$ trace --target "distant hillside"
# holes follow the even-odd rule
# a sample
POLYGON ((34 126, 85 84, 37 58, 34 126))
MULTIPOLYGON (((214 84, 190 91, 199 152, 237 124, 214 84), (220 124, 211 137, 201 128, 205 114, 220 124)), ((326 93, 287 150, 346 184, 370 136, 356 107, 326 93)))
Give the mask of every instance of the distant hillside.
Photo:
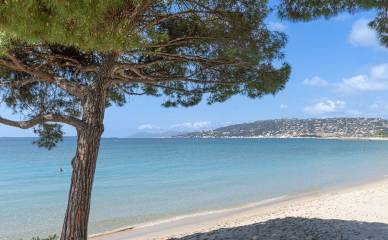
POLYGON ((141 132, 137 132, 129 136, 129 138, 169 138, 173 137, 177 135, 182 135, 186 133, 184 132, 174 131, 170 131, 152 132, 148 132, 145 131, 141 132))
POLYGON ((265 120, 249 123, 245 123, 227 126, 208 131, 196 132, 178 135, 175 137, 186 138, 221 138, 244 137, 388 137, 388 120, 377 118, 326 118, 322 119, 287 119, 265 120))

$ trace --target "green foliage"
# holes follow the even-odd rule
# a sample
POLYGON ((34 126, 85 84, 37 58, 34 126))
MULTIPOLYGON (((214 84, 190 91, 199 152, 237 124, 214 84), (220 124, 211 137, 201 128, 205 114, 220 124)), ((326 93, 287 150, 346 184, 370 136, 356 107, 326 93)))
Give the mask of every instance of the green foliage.
POLYGON ((131 30, 120 15, 127 14, 132 9, 138 1, 107 0, 101 1, 82 0, 76 1, 50 0, 31 0, 25 1, 11 0, 0 3, 0 27, 2 34, 2 45, 12 43, 4 39, 23 42, 29 45, 44 43, 58 44, 68 46, 74 46, 86 50, 97 50, 101 51, 120 50, 138 45, 140 38, 135 34, 128 38, 128 32, 131 30))
POLYGON ((6 52, 8 47, 10 44, 10 42, 9 35, 8 35, 4 32, 0 31, 0 55, 2 55, 6 52))
MULTIPOLYGON (((99 70, 108 56, 115 55, 115 72, 109 77, 112 82, 117 82, 108 87, 106 106, 116 105, 123 106, 133 95, 145 95, 163 97, 162 105, 166 107, 193 106, 204 100, 209 104, 225 101, 235 95, 242 95, 251 98, 259 98, 268 94, 274 94, 283 89, 290 75, 290 67, 284 60, 283 49, 287 40, 284 33, 268 30, 265 20, 269 12, 267 1, 251 0, 160 0, 151 1, 143 0, 94 0, 69 1, 59 0, 30 0, 26 1, 10 0, 0 2, 0 36, 3 54, 0 64, 0 99, 15 112, 31 118, 44 114, 58 114, 82 119, 82 100, 51 81, 31 81, 31 78, 48 75, 55 79, 61 78, 67 82, 91 89, 102 79, 99 70), (9 57, 9 53, 18 59, 24 67, 44 74, 33 74, 15 65, 9 57)), ((35 131, 41 138, 36 143, 40 146, 51 148, 59 141, 63 131, 56 125, 41 124, 35 131)))
POLYGON ((38 147, 45 148, 49 150, 56 146, 57 143, 63 140, 63 135, 62 126, 58 124, 50 124, 44 123, 39 125, 34 129, 34 133, 38 135, 39 137, 37 141, 36 139, 33 143, 37 145, 38 147))
POLYGON ((309 21, 321 17, 329 18, 344 12, 352 13, 363 10, 374 10, 377 14, 375 18, 368 24, 377 31, 381 43, 386 47, 388 47, 388 4, 386 0, 282 0, 279 9, 279 16, 293 20, 309 21))
POLYGON ((369 23, 370 27, 374 28, 377 32, 381 43, 386 47, 388 47, 388 10, 385 10, 385 14, 384 12, 380 12, 376 18, 372 21, 369 23))

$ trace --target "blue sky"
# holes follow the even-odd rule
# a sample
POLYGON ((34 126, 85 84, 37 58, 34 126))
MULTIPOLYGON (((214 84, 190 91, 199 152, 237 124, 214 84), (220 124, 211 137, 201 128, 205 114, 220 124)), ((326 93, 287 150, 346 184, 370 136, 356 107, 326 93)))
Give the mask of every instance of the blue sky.
MULTIPOLYGON (((126 137, 136 132, 143 131, 188 131, 213 128, 233 123, 248 122, 262 119, 285 118, 300 118, 348 116, 388 117, 388 50, 380 46, 376 38, 375 32, 368 28, 366 24, 374 15, 366 12, 353 15, 344 14, 329 20, 319 20, 307 23, 282 22, 274 17, 268 19, 269 26, 275 30, 284 31, 288 36, 288 43, 285 49, 286 60, 292 67, 291 77, 284 90, 276 95, 254 100, 243 97, 237 96, 224 103, 216 104, 209 106, 204 103, 190 108, 164 108, 160 106, 162 98, 144 97, 133 97, 125 107, 113 107, 107 110, 106 116, 104 137, 126 137)), ((33 136, 32 130, 22 130, 0 125, 0 136, 33 136)), ((0 107, 0 115, 10 117, 10 111, 0 107)), ((66 135, 75 135, 74 130, 65 126, 66 135)), ((19 119, 17 115, 13 119, 19 119)))

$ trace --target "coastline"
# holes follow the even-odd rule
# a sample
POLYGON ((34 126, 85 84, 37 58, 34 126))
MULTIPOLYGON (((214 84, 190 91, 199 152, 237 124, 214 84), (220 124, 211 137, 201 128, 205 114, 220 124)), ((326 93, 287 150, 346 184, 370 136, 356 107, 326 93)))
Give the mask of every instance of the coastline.
POLYGON ((342 140, 347 141, 345 140, 353 141, 351 140, 364 141, 388 141, 388 137, 328 137, 322 137, 294 136, 231 136, 229 137, 172 137, 170 138, 185 139, 306 139, 337 140, 342 140))
MULTIPOLYGON (((197 234, 202 234, 209 235, 211 231, 220 232, 219 234, 225 234, 230 229, 262 223, 276 219, 296 218, 317 219, 332 219, 346 221, 376 222, 388 224, 388 207, 386 203, 388 202, 388 178, 386 175, 384 178, 367 182, 338 187, 320 191, 308 192, 289 195, 226 209, 203 212, 186 215, 118 229, 102 233, 91 235, 88 239, 97 240, 117 240, 148 239, 163 240, 197 234)), ((184 239, 191 239, 189 236, 184 239)))

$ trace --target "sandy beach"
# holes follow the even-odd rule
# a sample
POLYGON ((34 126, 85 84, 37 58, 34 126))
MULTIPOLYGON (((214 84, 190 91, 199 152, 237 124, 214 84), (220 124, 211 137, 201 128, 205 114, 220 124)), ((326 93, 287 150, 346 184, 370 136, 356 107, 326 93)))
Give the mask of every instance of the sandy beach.
POLYGON ((222 210, 175 218, 125 229, 125 228, 108 233, 91 236, 91 240, 109 240, 156 239, 160 240, 173 239, 177 240, 246 239, 256 240, 261 239, 269 240, 282 239, 308 239, 313 240, 328 239, 354 239, 358 240, 371 239, 388 239, 388 179, 381 180, 347 188, 302 195, 298 195, 275 199, 268 201, 244 206, 237 208, 222 210))

